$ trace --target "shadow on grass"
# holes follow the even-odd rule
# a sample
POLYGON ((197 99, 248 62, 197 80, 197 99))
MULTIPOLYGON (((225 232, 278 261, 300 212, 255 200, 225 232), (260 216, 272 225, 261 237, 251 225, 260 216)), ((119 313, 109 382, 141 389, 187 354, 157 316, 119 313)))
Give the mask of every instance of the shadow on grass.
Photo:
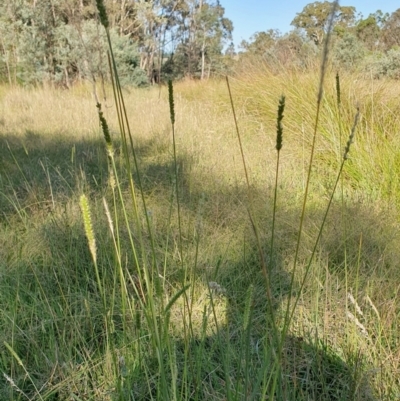
MULTIPOLYGON (((13 344, 13 348, 24 361, 28 370, 36 372, 37 388, 46 381, 51 373, 53 382, 65 380, 71 360, 77 367, 91 356, 105 350, 107 343, 96 282, 77 203, 70 201, 83 191, 89 192, 95 206, 93 211, 102 280, 115 289, 113 249, 100 201, 96 199, 107 195, 107 163, 102 140, 72 141, 65 137, 45 138, 29 131, 22 140, 7 134, 1 138, 1 195, 2 237, 12 233, 2 252, 1 275, 3 279, 2 304, 8 299, 13 299, 4 310, 2 340, 13 344), (23 232, 10 221, 23 210, 28 222, 23 232), (4 329, 11 318, 18 330, 7 333, 4 329), (31 319, 17 313, 21 308, 26 310, 31 319), (37 357, 48 362, 40 365, 37 357)), ((213 281, 225 289, 224 294, 211 291, 213 302, 225 305, 226 320, 214 332, 174 339, 169 345, 174 351, 161 350, 167 359, 173 354, 175 370, 168 379, 176 381, 183 399, 197 400, 216 399, 260 399, 272 368, 267 362, 272 361, 276 347, 266 309, 265 285, 253 236, 246 214, 247 190, 241 187, 229 188, 216 183, 216 177, 208 177, 208 182, 199 190, 196 178, 192 176, 193 155, 183 155, 178 159, 180 198, 183 220, 190 227, 185 231, 184 246, 188 258, 182 265, 189 266, 195 259, 196 239, 187 235, 201 216, 203 241, 194 267, 197 280, 206 284, 213 281), (218 238, 222 238, 222 246, 217 245, 218 238)), ((294 400, 368 400, 368 385, 361 384, 362 354, 354 354, 345 362, 326 343, 315 343, 310 332, 301 336, 287 335, 282 353, 282 372, 276 396, 294 400)), ((160 244, 160 258, 166 257, 168 280, 174 288, 179 287, 181 263, 177 254, 178 229, 172 215, 172 222, 167 217, 174 186, 174 168, 168 144, 152 140, 137 144, 143 188, 153 214, 152 220, 156 244, 160 244), (165 242, 170 231, 173 240, 165 242)), ((274 255, 270 255, 268 245, 262 248, 270 266, 275 313, 288 296, 290 278, 286 259, 293 251, 299 212, 280 204, 279 214, 285 217, 278 229, 274 255)), ((127 373, 121 381, 119 399, 148 400, 158 398, 159 365, 143 344, 140 361, 127 362, 127 373)), ((129 338, 141 338, 147 336, 135 321, 124 322, 120 305, 114 305, 112 313, 116 348, 128 346, 129 338)), ((28 393, 33 390, 25 382, 24 373, 2 347, 1 371, 13 373, 16 382, 28 393)), ((335 251, 333 271, 341 269, 340 236, 338 232, 322 240, 321 253, 327 255, 335 251)), ((269 227, 271 195, 253 188, 255 201, 260 205, 259 227, 269 227)), ((367 263, 378 264, 384 240, 369 229, 367 243, 375 252, 367 263)), ((352 209, 346 212, 368 227, 378 224, 371 214, 366 214, 360 209, 352 209)), ((56 390, 45 399, 62 399, 63 390, 56 390)), ((313 217, 321 217, 324 210, 310 210, 313 217)), ((132 262, 132 255, 125 254, 127 269, 132 262)), ((261 237, 264 244, 269 244, 269 234, 261 237)), ((2 377, 1 387, 11 388, 2 377)), ((200 317, 204 319, 208 313, 205 308, 200 317)), ((374 272, 379 278, 379 268, 374 272)))

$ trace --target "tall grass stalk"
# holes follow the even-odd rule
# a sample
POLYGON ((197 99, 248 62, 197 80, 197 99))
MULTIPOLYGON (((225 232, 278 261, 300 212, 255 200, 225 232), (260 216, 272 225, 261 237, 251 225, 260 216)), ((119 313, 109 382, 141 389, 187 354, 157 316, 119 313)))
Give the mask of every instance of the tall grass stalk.
POLYGON ((332 190, 325 212, 323 216, 322 221, 319 227, 318 233, 308 262, 304 271, 303 275, 298 292, 299 294, 295 299, 290 316, 289 317, 289 322, 293 319, 299 299, 310 271, 323 231, 327 218, 329 212, 331 207, 336 190, 340 180, 345 163, 348 159, 351 145, 353 143, 356 130, 359 118, 359 110, 358 108, 355 116, 354 121, 347 143, 345 147, 342 161, 334 184, 332 190))
MULTIPOLYGON (((42 397, 41 392, 42 389, 37 388, 35 381, 31 376, 24 363, 17 353, 15 351, 12 346, 5 341, 4 340, 4 345, 11 354, 13 357, 17 362, 23 369, 29 381, 32 385, 35 391, 35 395, 39 401, 44 401, 42 397)), ((5 375, 6 380, 10 382, 11 385, 17 389, 17 392, 21 394, 29 400, 30 400, 30 397, 26 397, 28 396, 20 389, 16 386, 12 379, 5 375)))
POLYGON ((245 175, 248 192, 248 212, 249 216, 253 229, 257 242, 257 246, 258 250, 263 273, 265 278, 266 284, 266 290, 268 305, 269 316, 275 332, 276 332, 275 322, 273 308, 273 302, 271 291, 271 284, 269 281, 269 274, 262 247, 256 220, 255 221, 253 210, 253 201, 252 194, 248 172, 241 137, 236 115, 233 98, 229 82, 228 76, 226 76, 226 80, 232 112, 238 141, 245 175))
MULTIPOLYGON (((260 233, 253 209, 253 201, 252 192, 249 179, 239 127, 236 116, 233 98, 229 82, 228 76, 226 76, 226 80, 233 117, 238 141, 242 159, 242 163, 246 179, 248 194, 248 214, 256 239, 256 243, 262 270, 264 276, 265 282, 267 305, 266 309, 267 313, 267 318, 272 328, 273 338, 271 349, 275 350, 275 346, 278 345, 276 353, 273 351, 274 356, 273 361, 273 366, 268 380, 264 380, 263 391, 264 393, 268 392, 273 397, 276 389, 280 381, 281 371, 281 347, 279 339, 279 332, 276 324, 274 308, 274 300, 272 294, 272 288, 270 270, 267 265, 264 254, 264 250, 261 242, 260 233), (272 387, 268 386, 272 379, 272 387)), ((278 179, 279 160, 279 156, 282 145, 283 130, 282 125, 283 114, 285 101, 282 95, 278 108, 277 127, 277 137, 276 148, 278 152, 278 159, 277 164, 276 179, 278 179)), ((273 213, 273 224, 271 244, 270 264, 272 264, 273 233, 274 229, 277 193, 277 182, 276 180, 274 206, 273 213)), ((260 372, 267 372, 271 367, 271 359, 264 355, 263 367, 260 372)), ((246 356, 249 357, 247 349, 246 356)), ((250 347, 249 342, 246 347, 250 347)), ((280 385, 277 389, 281 390, 280 385)))
MULTIPOLYGON (((270 262, 272 266, 274 263, 274 248, 275 230, 275 226, 277 207, 278 188, 280 160, 280 153, 283 143, 283 130, 282 121, 284 116, 285 102, 285 96, 282 95, 279 101, 277 116, 277 121, 276 130, 277 134, 276 139, 277 161, 276 160, 275 178, 274 195, 272 217, 271 237, 270 256, 270 262)), ((277 341, 276 344, 278 349, 277 356, 275 359, 275 369, 271 391, 271 395, 273 396, 277 387, 281 380, 282 352, 281 342, 277 341)), ((268 272, 269 276, 269 282, 271 282, 271 267, 268 272)), ((279 336, 276 327, 274 327, 277 339, 279 336)))
POLYGON ((316 108, 316 112, 313 130, 313 134, 311 148, 306 184, 301 212, 294 258, 290 283, 289 295, 285 315, 284 329, 282 332, 281 344, 283 342, 290 325, 291 318, 294 313, 294 309, 290 312, 292 296, 300 246, 303 230, 303 226, 307 204, 312 170, 313 166, 317 135, 317 130, 319 125, 319 121, 324 87, 324 83, 328 59, 329 49, 334 20, 339 3, 337 0, 332 3, 332 7, 327 26, 327 32, 324 43, 322 54, 320 76, 316 108))
POLYGON ((240 132, 236 116, 233 98, 229 82, 228 76, 226 76, 226 80, 229 96, 234 122, 238 141, 242 158, 242 162, 245 174, 248 192, 248 203, 247 210, 256 240, 256 244, 263 274, 264 275, 267 301, 267 316, 272 328, 274 339, 277 340, 279 335, 275 320, 274 305, 271 289, 271 284, 269 270, 265 259, 264 252, 261 242, 259 229, 257 225, 257 222, 254 216, 253 205, 252 192, 249 179, 240 132))
MULTIPOLYGON (((106 31, 109 47, 109 62, 112 80, 112 85, 120 130, 124 161, 127 174, 139 241, 139 253, 137 249, 131 231, 125 202, 122 193, 119 175, 116 167, 110 142, 110 137, 106 122, 98 105, 100 120, 106 142, 113 175, 119 199, 118 204, 122 207, 124 222, 129 238, 139 280, 137 285, 130 272, 119 269, 120 281, 122 289, 126 288, 126 281, 122 276, 127 275, 134 287, 150 330, 152 346, 158 361, 160 381, 157 385, 158 397, 162 399, 176 398, 178 390, 174 381, 171 386, 168 382, 168 370, 176 380, 177 371, 173 347, 170 342, 169 331, 169 314, 171 308, 182 295, 185 300, 183 327, 186 331, 186 320, 189 324, 189 333, 191 329, 191 318, 190 303, 186 293, 188 288, 183 258, 181 216, 177 157, 175 131, 175 114, 172 82, 169 82, 169 98, 173 143, 173 157, 175 173, 174 177, 177 207, 179 238, 179 257, 182 267, 185 272, 182 287, 170 300, 165 307, 163 288, 165 281, 161 281, 158 264, 150 218, 146 203, 137 154, 134 145, 121 86, 116 65, 109 33, 106 15, 101 1, 97 1, 100 19, 106 31), (136 174, 137 186, 142 202, 147 231, 147 235, 150 240, 150 260, 147 261, 147 251, 141 225, 141 219, 137 203, 135 186, 133 181, 130 154, 132 155, 136 174), (170 364, 166 363, 164 352, 168 352, 170 364), (186 311, 188 315, 188 319, 186 319, 186 311)), ((121 251, 119 239, 114 242, 119 267, 121 251)), ((190 354, 186 348, 185 354, 191 366, 192 364, 190 354)), ((191 336, 185 331, 185 348, 188 340, 191 336)), ((127 303, 128 297, 123 297, 123 304, 127 303)), ((116 226, 118 223, 118 214, 115 213, 116 226)), ((118 206, 113 196, 115 211, 118 206)), ((124 304, 122 310, 126 310, 124 304)))
MULTIPOLYGON (((341 185, 340 189, 341 193, 341 216, 342 234, 342 238, 344 253, 344 266, 346 286, 346 292, 348 285, 348 279, 347 248, 347 240, 346 242, 347 234, 347 225, 345 216, 344 178, 342 174, 340 183, 341 185)), ((339 141, 339 145, 340 151, 342 148, 342 112, 341 91, 340 76, 338 71, 335 76, 336 82, 336 101, 338 117, 339 141)), ((346 299, 346 308, 347 306, 347 297, 346 299)))
POLYGON ((187 271, 184 264, 183 245, 180 198, 179 183, 179 168, 177 154, 177 148, 175 130, 175 106, 173 86, 172 80, 168 80, 168 98, 172 136, 174 177, 173 178, 177 209, 178 231, 178 248, 180 265, 183 272, 182 283, 182 290, 178 293, 184 297, 183 318, 183 334, 185 341, 185 358, 187 358, 188 364, 185 368, 183 374, 183 381, 185 384, 189 373, 187 369, 188 368, 194 371, 193 362, 192 358, 188 349, 188 342, 193 336, 192 323, 191 302, 188 300, 192 298, 187 294, 186 290, 191 286, 187 284, 187 271))
POLYGON ((277 123, 276 130, 277 128, 276 146, 277 154, 275 179, 274 194, 273 207, 273 211, 271 233, 271 242, 270 255, 271 261, 273 260, 274 250, 275 227, 277 204, 278 190, 279 176, 280 156, 280 152, 282 148, 283 142, 283 130, 282 121, 284 116, 285 102, 285 96, 282 95, 279 101, 278 111, 277 116, 277 123))

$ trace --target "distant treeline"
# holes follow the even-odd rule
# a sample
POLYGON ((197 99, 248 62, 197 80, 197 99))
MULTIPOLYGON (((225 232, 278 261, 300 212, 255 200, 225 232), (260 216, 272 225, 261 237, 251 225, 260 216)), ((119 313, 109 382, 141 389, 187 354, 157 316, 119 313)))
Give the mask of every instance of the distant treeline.
MULTIPOLYGON (((140 86, 155 82, 160 79, 179 78, 184 76, 206 78, 224 68, 223 47, 231 41, 233 26, 230 20, 224 17, 224 9, 217 0, 149 0, 145 1, 125 0, 105 0, 110 24, 110 32, 121 77, 124 83, 140 86)), ((85 79, 106 79, 108 68, 104 28, 99 26, 95 0, 1 0, 0 5, 0 80, 12 83, 29 84, 48 81, 68 87, 78 80, 85 79)))
MULTIPOLYGON (((122 84, 144 86, 169 79, 193 78, 204 79, 229 72, 240 60, 259 59, 276 69, 283 67, 307 68, 318 55, 327 32, 329 17, 333 3, 328 1, 309 3, 292 21, 293 30, 284 34, 272 29, 255 33, 249 41, 242 41, 238 55, 232 43, 233 24, 225 15, 225 11, 219 0, 105 0, 110 23, 110 34, 122 84)), ((25 85, 50 83, 59 86, 69 87, 78 81, 86 79, 107 81, 108 67, 105 32, 98 22, 95 0, 3 0, 0 4, 0 81, 25 85)), ((389 15, 378 11, 365 18, 351 6, 338 6, 333 23, 333 62, 339 67, 364 70, 376 77, 386 76, 394 78, 400 77, 400 8, 389 15)))
MULTIPOLYGON (((352 6, 338 6, 332 22, 331 49, 332 60, 336 68, 343 68, 347 71, 355 70, 367 73, 375 78, 386 76, 392 78, 400 79, 400 8, 390 14, 379 10, 365 18, 352 6)), ((285 67, 292 67, 307 69, 319 54, 329 27, 329 19, 332 9, 333 2, 324 1, 311 3, 305 6, 302 11, 296 15, 291 24, 294 28, 289 33, 283 34, 277 30, 270 29, 266 31, 255 33, 250 40, 241 42, 241 58, 260 58, 274 69, 285 67)))

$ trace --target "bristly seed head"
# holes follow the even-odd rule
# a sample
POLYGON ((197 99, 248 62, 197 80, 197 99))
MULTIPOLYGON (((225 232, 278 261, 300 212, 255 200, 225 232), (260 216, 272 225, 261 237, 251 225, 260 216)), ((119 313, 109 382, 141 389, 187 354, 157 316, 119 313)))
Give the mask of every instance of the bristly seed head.
POLYGON ((84 227, 86 236, 88 241, 89 247, 94 263, 96 263, 97 259, 96 244, 91 218, 90 210, 88 201, 86 196, 83 193, 80 198, 80 205, 83 218, 84 227))
POLYGON ((346 160, 348 159, 348 155, 350 150, 350 147, 354 140, 355 133, 356 127, 358 123, 359 115, 360 114, 359 107, 357 107, 357 112, 355 116, 354 121, 349 138, 346 145, 343 158, 346 160))
POLYGON ((173 90, 173 85, 172 80, 168 80, 168 88, 169 100, 170 112, 170 116, 171 124, 174 125, 175 121, 174 99, 173 90))
POLYGON ((103 0, 96 0, 96 3, 98 11, 101 24, 107 29, 109 27, 109 23, 107 14, 105 6, 103 0))
POLYGON ((285 97, 286 96, 282 95, 279 101, 278 111, 277 120, 277 131, 276 148, 278 152, 282 149, 283 134, 282 119, 283 121, 284 114, 283 114, 285 106, 285 97))
POLYGON ((106 142, 109 146, 111 143, 111 138, 108 125, 106 120, 101 109, 101 104, 97 102, 96 106, 98 110, 99 118, 103 133, 106 142))
POLYGON ((340 83, 340 79, 339 74, 337 71, 336 78, 336 88, 337 100, 337 104, 340 105, 341 103, 341 96, 340 83))

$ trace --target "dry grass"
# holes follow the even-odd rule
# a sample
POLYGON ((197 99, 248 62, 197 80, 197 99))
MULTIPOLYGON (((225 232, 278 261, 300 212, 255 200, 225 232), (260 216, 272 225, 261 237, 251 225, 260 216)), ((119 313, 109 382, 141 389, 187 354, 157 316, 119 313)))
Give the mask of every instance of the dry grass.
MULTIPOLYGON (((69 91, 1 87, 0 93, 1 170, 0 183, 1 226, 0 275, 6 277, 0 303, 9 302, 0 318, 0 339, 12 344, 37 379, 37 387, 46 383, 62 396, 69 391, 80 397, 91 393, 90 399, 110 399, 114 376, 110 354, 95 352, 102 342, 101 324, 97 317, 100 303, 93 289, 92 268, 79 214, 78 199, 83 189, 92 198, 94 228, 99 250, 99 266, 112 266, 110 241, 100 195, 107 196, 107 166, 94 100, 89 87, 82 86, 69 91), (23 349, 26 341, 36 344, 30 352, 23 349), (7 329, 10 320, 14 321, 12 330, 7 329)), ((295 285, 299 285, 315 239, 353 120, 356 103, 360 106, 361 118, 350 160, 345 169, 342 190, 336 195, 309 278, 304 289, 285 349, 286 375, 300 381, 312 371, 310 361, 326 343, 334 356, 327 357, 332 370, 329 375, 353 369, 360 389, 359 399, 398 399, 400 389, 399 320, 399 239, 400 116, 397 98, 400 92, 400 85, 392 82, 362 80, 346 76, 342 82, 342 118, 337 111, 334 75, 328 74, 304 230, 295 285), (308 344, 299 352, 299 337, 308 344), (290 359, 297 354, 298 365, 290 359)), ((236 377, 235 352, 240 353, 239 346, 248 287, 254 286, 253 319, 250 350, 256 361, 266 335, 265 295, 251 227, 247 213, 248 196, 227 93, 224 82, 186 82, 175 85, 176 134, 181 194, 185 266, 194 268, 193 315, 194 332, 201 339, 202 320, 210 302, 209 282, 218 282, 227 292, 216 299, 216 321, 211 313, 207 347, 218 349, 212 339, 218 325, 226 329, 232 341, 232 381, 236 377)), ((269 245, 276 156, 274 150, 276 115, 279 97, 284 93, 286 98, 280 186, 278 194, 275 255, 268 255, 273 271, 274 294, 278 322, 287 300, 288 277, 293 263, 295 243, 314 120, 318 75, 287 72, 277 76, 259 69, 231 80, 246 160, 249 166, 253 206, 264 243, 269 245)), ((180 272, 176 211, 171 212, 172 148, 167 88, 126 91, 125 98, 130 123, 141 166, 145 192, 159 254, 165 261, 162 274, 167 285, 166 303, 179 288, 180 272)), ((149 387, 154 380, 151 363, 146 367, 135 365, 135 355, 129 353, 129 341, 122 335, 116 343, 137 380, 136 397, 144 388, 139 375, 145 369, 149 387)), ((5 352, 0 368, 29 392, 17 363, 5 352)), ((171 336, 183 340, 184 323, 179 300, 171 310, 171 336)), ((218 399, 223 396, 223 384, 205 380, 201 399, 218 399)), ((103 109, 113 132, 118 131, 113 103, 109 100, 103 109)), ((0 382, 8 390, 0 395, 18 399, 6 383, 0 382)), ((217 361, 201 362, 217 370, 217 361)), ((124 254, 126 267, 132 262, 128 254, 124 254)), ((54 399, 49 389, 43 399, 54 399)), ((297 397, 306 397, 301 386, 297 397)), ((308 379, 315 385, 318 375, 308 379)))

